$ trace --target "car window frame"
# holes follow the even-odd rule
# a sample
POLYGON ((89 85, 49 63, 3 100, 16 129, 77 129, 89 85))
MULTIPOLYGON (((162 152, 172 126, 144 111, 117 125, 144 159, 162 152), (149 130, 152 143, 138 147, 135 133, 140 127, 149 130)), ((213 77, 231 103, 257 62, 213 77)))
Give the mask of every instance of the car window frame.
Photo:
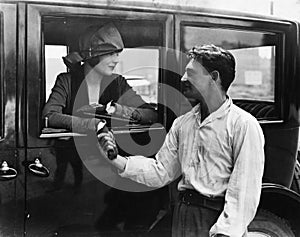
MULTIPOLYGON (((189 15, 175 15, 175 33, 176 31, 175 47, 180 50, 182 47, 182 39, 183 27, 185 26, 204 27, 219 28, 248 31, 254 31, 270 33, 278 35, 280 40, 278 47, 275 47, 275 55, 277 55, 275 59, 275 77, 274 106, 277 112, 276 117, 263 119, 262 118, 261 123, 282 123, 287 119, 288 109, 285 92, 287 87, 285 79, 290 73, 288 69, 288 61, 293 59, 287 59, 288 55, 286 51, 286 46, 289 42, 289 37, 292 37, 292 28, 294 27, 292 23, 285 21, 267 21, 263 19, 255 18, 255 19, 244 17, 234 17, 210 14, 205 15, 200 13, 199 14, 189 15)), ((184 69, 182 65, 183 60, 180 58, 181 72, 182 74, 184 69)))
MULTIPOLYGON (((28 12, 27 35, 28 35, 27 46, 27 77, 28 79, 27 90, 29 110, 28 113, 32 118, 27 120, 27 125, 28 143, 30 147, 45 146, 49 145, 49 142, 40 140, 40 135, 45 122, 41 120, 42 109, 45 103, 45 89, 40 89, 45 87, 44 68, 44 61, 42 25, 42 19, 46 16, 53 16, 62 17, 63 15, 70 16, 93 16, 122 19, 141 21, 141 20, 158 21, 162 23, 161 35, 162 47, 167 48, 173 48, 173 38, 170 36, 173 35, 173 29, 172 25, 173 21, 173 14, 151 12, 135 11, 131 9, 107 9, 104 7, 99 6, 99 8, 79 7, 60 6, 33 4, 29 4, 27 8, 28 12), (35 94, 35 96, 28 96, 31 94, 35 94), (33 121, 38 121, 38 125, 37 123, 33 121)), ((166 52, 160 52, 159 68, 159 83, 164 83, 165 79, 165 76, 162 69, 166 67, 166 52)), ((158 91, 158 109, 161 110, 165 109, 161 107, 159 101, 163 100, 162 96, 163 92, 158 91)), ((159 115, 159 120, 162 124, 162 130, 165 123, 163 115, 159 115)))

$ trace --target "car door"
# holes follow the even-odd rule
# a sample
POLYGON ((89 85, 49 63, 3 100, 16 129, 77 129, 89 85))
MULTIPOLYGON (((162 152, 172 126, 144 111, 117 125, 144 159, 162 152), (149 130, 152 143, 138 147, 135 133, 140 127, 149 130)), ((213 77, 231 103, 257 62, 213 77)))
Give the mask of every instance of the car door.
MULTIPOLYGON (((165 78, 163 70, 166 62, 166 48, 173 48, 172 29, 172 15, 133 11, 129 8, 121 9, 110 9, 98 7, 93 7, 42 5, 29 4, 27 14, 27 25, 26 76, 27 80, 26 95, 26 132, 27 136, 26 147, 26 162, 27 167, 26 180, 26 210, 28 214, 26 221, 26 233, 30 236, 51 236, 55 235, 70 236, 106 236, 130 234, 136 235, 147 233, 152 229, 161 210, 165 208, 168 197, 168 188, 157 189, 153 190, 142 185, 138 185, 128 180, 120 179, 114 170, 106 164, 99 162, 99 158, 93 152, 97 147, 87 142, 82 134, 67 134, 78 142, 77 150, 82 159, 82 171, 83 179, 82 184, 79 189, 74 188, 74 181, 76 177, 76 168, 66 161, 61 185, 59 189, 53 189, 54 176, 59 164, 64 161, 58 160, 57 151, 55 145, 58 141, 63 145, 66 134, 58 132, 47 134, 42 132, 45 125, 41 118, 41 112, 55 82, 56 77, 59 73, 68 71, 61 58, 69 52, 76 50, 79 35, 88 25, 99 25, 109 22, 113 22, 121 33, 125 46, 117 71, 123 74, 129 83, 143 98, 147 102, 153 105, 159 112, 159 122, 154 126, 138 126, 127 129, 115 125, 115 134, 121 148, 126 154, 137 154, 153 157, 163 142, 165 134, 164 106, 160 105, 163 100, 160 84, 164 82, 165 78)), ((72 153, 66 153, 66 160, 72 159, 72 153)), ((68 150, 68 144, 62 148, 68 150)))
MULTIPOLYGON (((22 235, 24 228, 23 224, 24 202, 24 177, 22 174, 22 168, 21 164, 23 151, 22 145, 22 141, 19 141, 17 129, 19 125, 18 122, 18 109, 17 85, 17 76, 19 72, 17 57, 19 42, 17 39, 17 21, 18 17, 16 4, 4 3, 0 3, 0 90, 0 175, 0 236, 22 235)), ((21 50, 18 51, 21 55, 21 50)))

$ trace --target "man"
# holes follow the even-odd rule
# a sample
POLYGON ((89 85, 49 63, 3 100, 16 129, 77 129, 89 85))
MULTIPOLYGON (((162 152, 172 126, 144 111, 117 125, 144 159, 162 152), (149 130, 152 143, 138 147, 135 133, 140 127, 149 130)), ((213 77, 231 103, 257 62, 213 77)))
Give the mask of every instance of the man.
MULTIPOLYGON (((180 175, 183 175, 177 187, 180 192, 180 201, 175 208, 173 217, 172 236, 224 236, 237 237, 246 236, 247 227, 255 215, 260 198, 264 161, 264 137, 261 129, 257 121, 253 116, 234 105, 231 98, 227 95, 227 91, 235 76, 235 60, 231 53, 213 45, 205 45, 201 47, 195 47, 189 51, 190 61, 186 67, 186 71, 182 78, 184 92, 186 96, 196 100, 200 102, 191 111, 175 119, 162 147, 158 152, 155 160, 137 156, 125 157, 119 156, 110 162, 119 169, 122 176, 153 187, 160 187, 169 183, 180 175)), ((104 152, 111 148, 117 149, 112 133, 99 135, 100 150, 104 152)))

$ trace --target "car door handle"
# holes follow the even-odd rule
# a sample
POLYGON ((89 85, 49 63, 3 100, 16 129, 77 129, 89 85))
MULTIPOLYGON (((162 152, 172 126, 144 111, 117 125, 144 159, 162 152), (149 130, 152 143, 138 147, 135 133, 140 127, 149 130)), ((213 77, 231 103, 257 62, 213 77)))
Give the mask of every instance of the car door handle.
POLYGON ((41 159, 38 157, 37 157, 33 160, 35 161, 31 161, 27 162, 27 167, 30 173, 36 176, 41 177, 48 177, 50 173, 48 168, 47 168, 41 163, 41 159))
POLYGON ((7 161, 3 161, 0 168, 0 181, 5 181, 13 179, 17 177, 17 171, 13 168, 9 167, 7 161))

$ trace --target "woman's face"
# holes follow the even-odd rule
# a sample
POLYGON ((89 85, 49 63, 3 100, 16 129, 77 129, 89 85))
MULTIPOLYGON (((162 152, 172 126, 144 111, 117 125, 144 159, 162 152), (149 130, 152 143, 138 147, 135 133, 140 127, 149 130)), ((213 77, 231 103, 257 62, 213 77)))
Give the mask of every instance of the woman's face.
POLYGON ((100 74, 104 76, 111 76, 115 68, 119 61, 119 53, 110 53, 112 54, 102 55, 104 56, 99 56, 99 62, 94 66, 93 70, 97 71, 100 74))

